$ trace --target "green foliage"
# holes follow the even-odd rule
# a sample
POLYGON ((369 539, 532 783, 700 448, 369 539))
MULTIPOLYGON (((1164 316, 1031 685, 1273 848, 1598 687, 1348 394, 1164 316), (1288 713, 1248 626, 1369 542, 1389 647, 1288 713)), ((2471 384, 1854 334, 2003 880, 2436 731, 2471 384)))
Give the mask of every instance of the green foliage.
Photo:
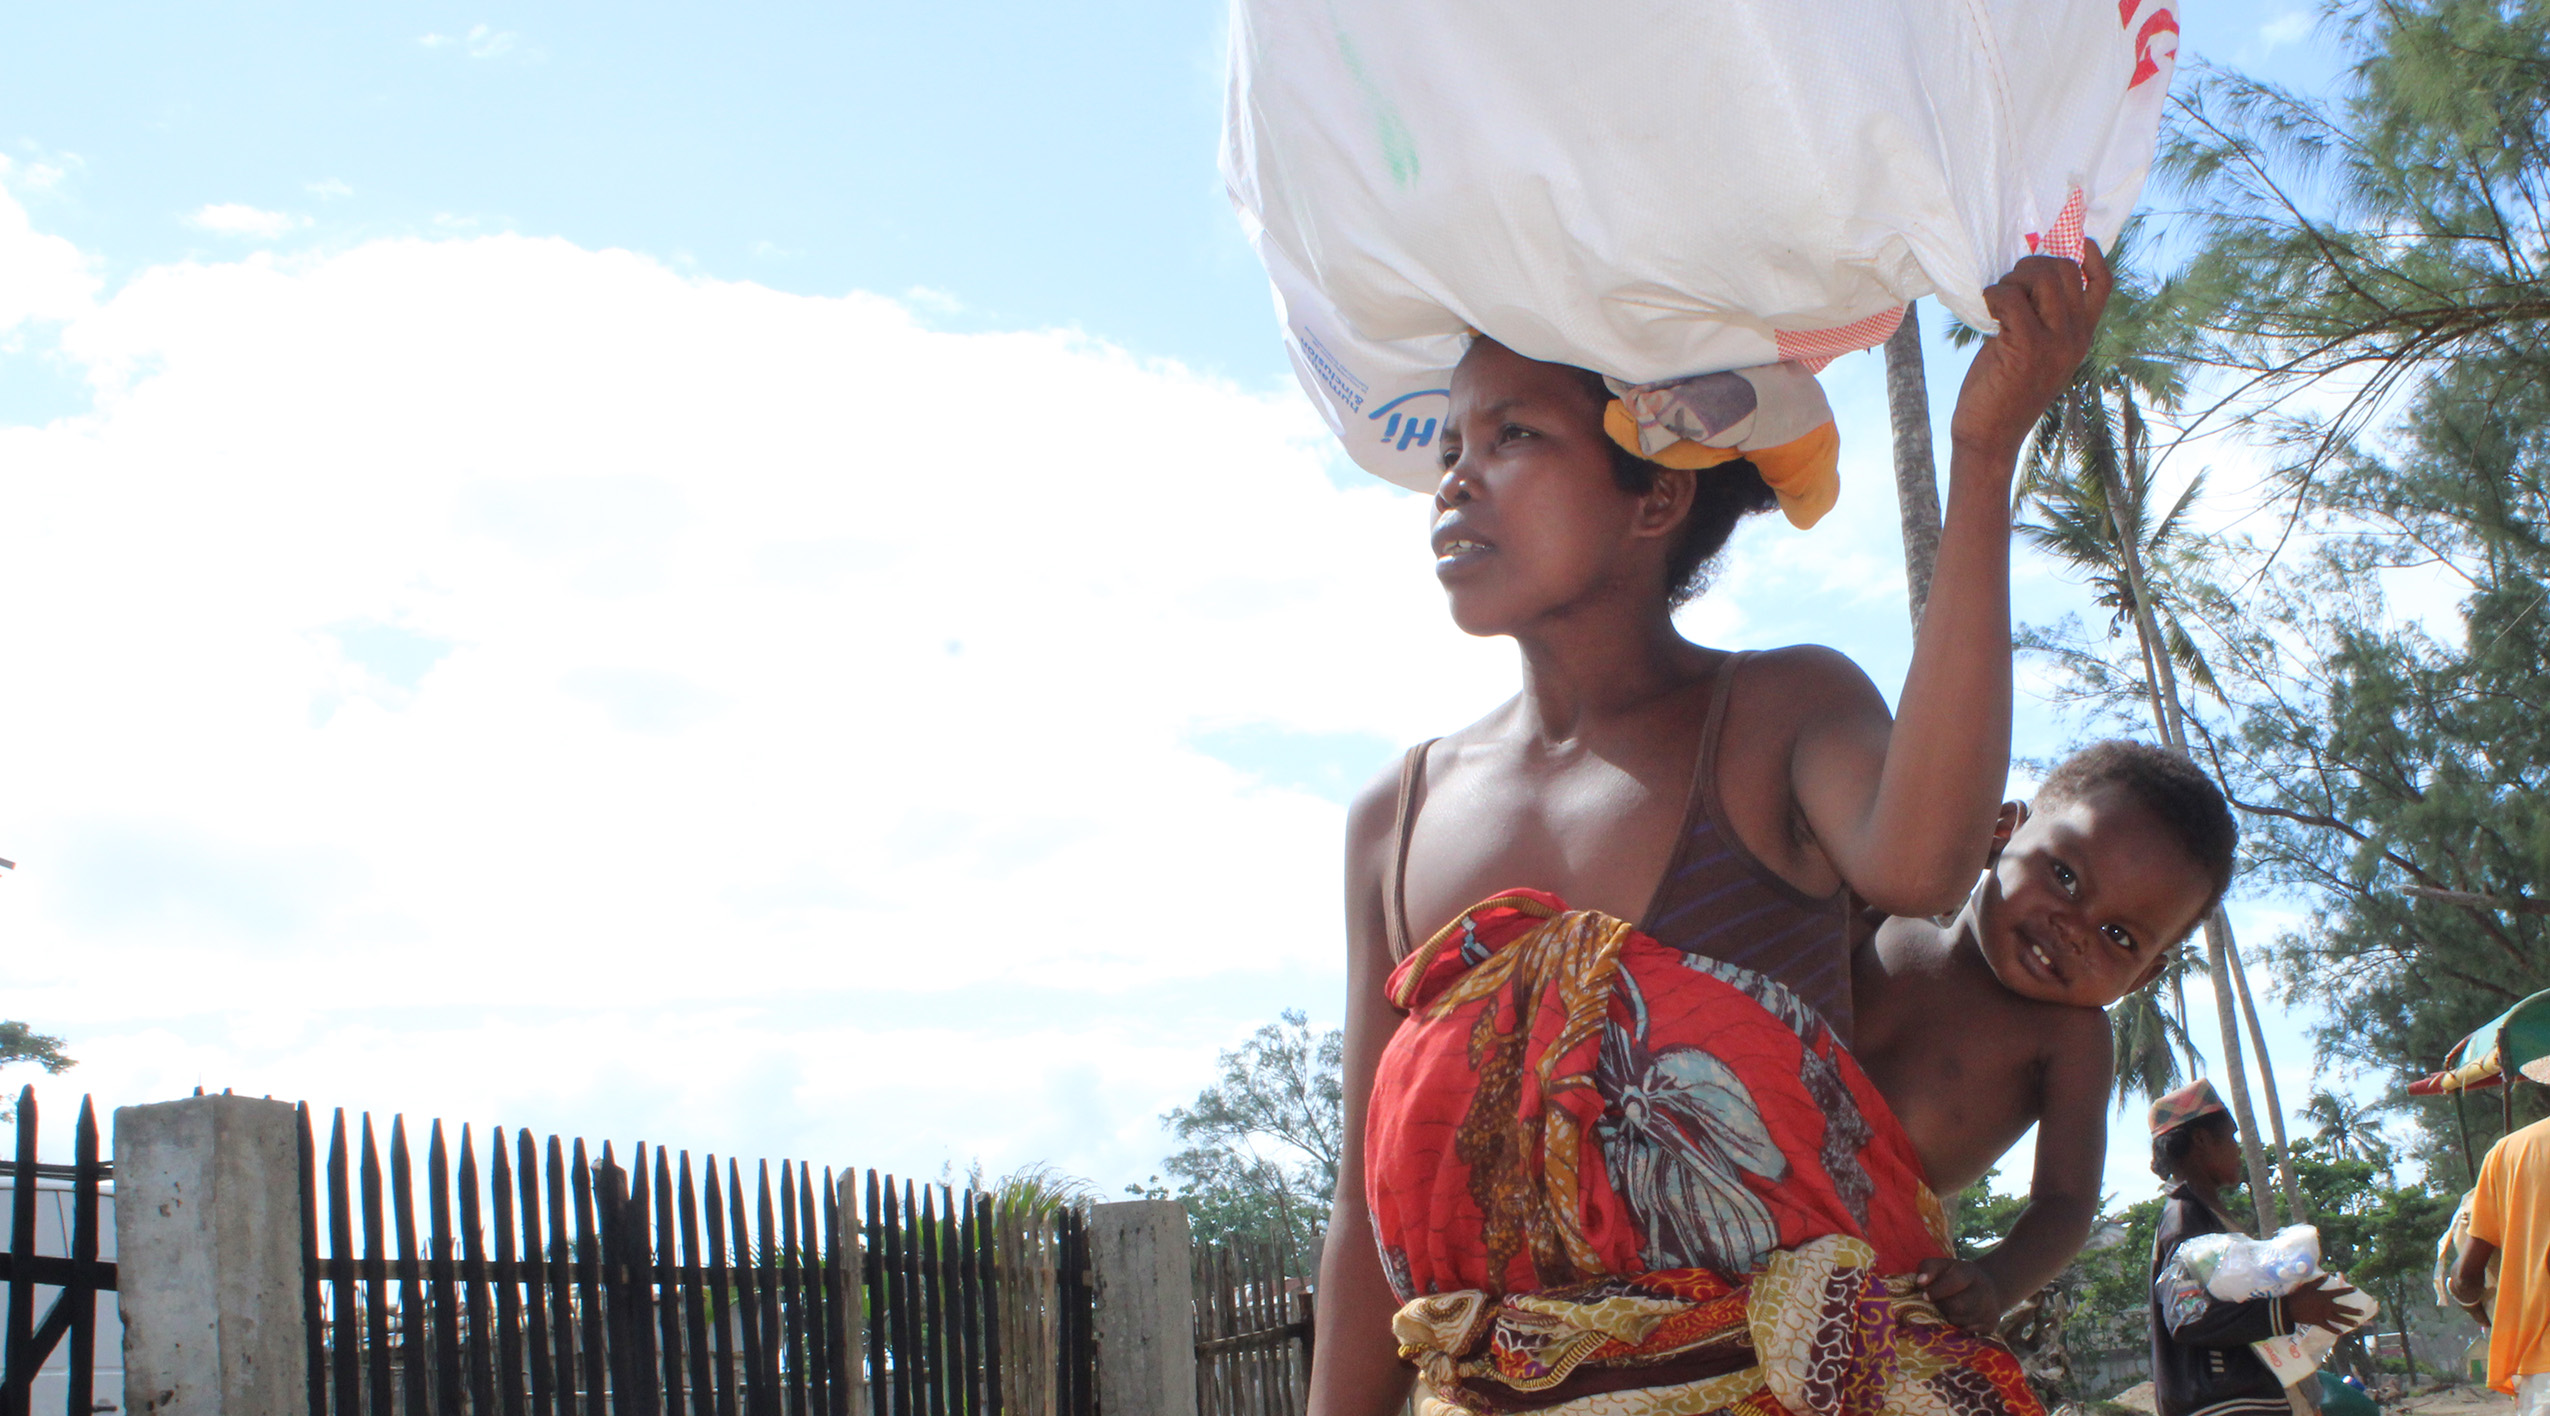
POLYGON ((2296 1169, 2310 1200, 2321 1239, 2323 1267, 2344 1272, 2388 1302, 2384 1287, 2411 1278, 2423 1287, 2440 1239, 2459 1197, 2455 1189, 2427 1185, 2395 1186, 2369 1161, 2333 1154, 2314 1137, 2295 1144, 2296 1169))
MULTIPOLYGON (((2386 1329, 2396 1324, 2418 1303, 2432 1305, 2427 1287, 2436 1249, 2459 1197, 2456 1189, 2421 1183, 2398 1187, 2372 1161, 2337 1155, 2315 1137, 2298 1143, 2294 1162, 2313 1209, 2313 1217, 2320 1234, 2323 1267, 2344 1273, 2384 1306, 2386 1329)), ((2443 1364, 2449 1356, 2440 1349, 2414 1354, 2428 1364, 2443 1364)))
POLYGON ((22 1062, 32 1062, 42 1067, 49 1074, 58 1074, 77 1063, 62 1053, 63 1038, 34 1033, 29 1025, 21 1021, 0 1020, 0 1067, 22 1062))
POLYGON ((2026 1197, 1994 1193, 1992 1187, 1999 1174, 1997 1167, 1950 1198, 1949 1215, 1959 1257, 1971 1259, 1990 1249, 2010 1229, 2026 1206, 2026 1197))
MULTIPOLYGON (((1285 1245, 1296 1255, 1316 1256, 1342 1158, 1342 1031, 1313 1032, 1304 1013, 1288 1010, 1234 1050, 1220 1056, 1221 1080, 1201 1092, 1192 1106, 1172 1110, 1163 1117, 1184 1147, 1165 1162, 1197 1237, 1208 1240, 1237 1238, 1285 1245)), ((1151 1187, 1134 1187, 1134 1193, 1167 1197, 1156 1176, 1151 1187)))
POLYGON ((2157 1197, 2103 1216, 2094 1238, 2095 1247, 2085 1250, 2066 1273, 2065 1280, 2074 1286, 2075 1302, 2065 1328, 2065 1340, 2076 1354, 2141 1346, 2147 1342, 2150 1304, 2151 1253, 2163 1200, 2157 1197))
POLYGON ((2543 0, 2359 0, 2332 15, 2356 61, 2347 92, 2326 102, 2226 71, 2206 71, 2185 91, 2162 164, 2179 182, 2204 241, 2177 291, 2198 353, 2243 377, 2236 394, 2252 418, 2267 414, 2298 456, 2289 468, 2301 492, 2397 399, 2412 395, 2434 370, 2538 342, 2550 308, 2541 262, 2550 176, 2550 5, 2543 0), (2285 414, 2281 400, 2306 388, 2338 395, 2335 410, 2285 414))
MULTIPOLYGON (((990 1187, 997 1214, 1039 1217, 1067 1208, 1085 1208, 1098 1201, 1098 1192, 1088 1180, 1067 1174, 1046 1162, 1035 1162, 1001 1177, 990 1187)), ((970 1188, 983 1189, 979 1174, 971 1178, 970 1188)))
MULTIPOLYGON (((2214 738, 2214 759, 2249 818, 2244 843, 2255 870, 2315 905, 2307 925, 2279 941, 2273 957, 2291 993, 2307 988, 2331 1019, 2316 1035, 2323 1052, 2403 1081, 2439 1067, 2452 1043, 2550 978, 2550 917, 2520 908, 2550 892, 2550 674, 2550 615, 2550 357, 2537 350, 2479 354, 2431 379, 2387 456, 2351 452, 2317 497, 2318 546, 2236 602, 2224 595, 2207 608, 2240 684, 2237 727, 2214 738), (2440 569, 2463 589, 2439 632, 2391 615, 2378 572, 2397 567, 2440 569), (2408 893, 2412 887, 2461 893, 2459 903, 2408 893)), ((2431 1127, 2446 1108, 2425 1109, 2431 1127)))
POLYGON ((2176 986, 2186 974, 2199 971, 2203 956, 2181 947, 2152 982, 2108 1008, 2113 1046, 2114 1102, 2119 1111, 2128 1111, 2161 1097, 2201 1069, 2201 1054, 2181 1017, 2161 1001, 2166 994, 2183 1012, 2183 991, 2176 986), (2180 1057, 2188 1058, 2182 1071, 2180 1057))
MULTIPOLYGON (((62 1052, 63 1038, 35 1033, 27 1023, 0 1019, 0 1067, 29 1061, 41 1067, 49 1075, 56 1075, 75 1065, 76 1061, 62 1052)), ((14 1100, 0 1095, 0 1122, 14 1117, 14 1100)))
MULTIPOLYGON (((2550 978, 2550 674, 2550 358, 2550 0, 2341 0, 2329 22, 2354 60, 2342 91, 2324 100, 2214 69, 2185 89, 2164 153, 2185 211, 2171 233, 2193 252, 2180 276, 2129 290, 2119 333, 2154 361, 2210 365, 2224 402, 2189 415, 2198 426, 2238 422, 2274 450, 2275 520, 2259 543, 2145 547, 2154 607, 2174 610, 2162 659, 2101 645, 2076 624, 2030 631, 2078 707, 2128 719, 2135 689, 2201 657, 2217 691, 2187 698, 2189 739, 2243 807, 2247 878, 2300 896, 2312 913, 2266 953, 2290 998, 2306 990, 2330 1020, 2316 1035, 2323 1054, 2399 1082, 2432 1069, 2467 1030, 2550 978), (2390 571, 2421 591, 2404 616, 2384 594, 2390 571)), ((2086 486, 2042 503, 2037 543, 2085 567, 2099 523, 2086 486)), ((2458 1152, 2450 1106, 2432 1106, 2421 1155, 2458 1152)), ((2134 437, 2121 429, 2125 501, 2136 502, 2134 437)), ((2091 573, 2103 606, 2123 611, 2114 578, 2091 573)), ((2476 1106, 2475 1140, 2498 1132, 2495 1108, 2476 1106)))
POLYGON ((2395 1155, 2372 1108, 2321 1088, 2314 1089, 2302 1113, 2314 1126, 2314 1136, 2322 1153, 2331 1158, 2363 1162, 2388 1175, 2395 1155))

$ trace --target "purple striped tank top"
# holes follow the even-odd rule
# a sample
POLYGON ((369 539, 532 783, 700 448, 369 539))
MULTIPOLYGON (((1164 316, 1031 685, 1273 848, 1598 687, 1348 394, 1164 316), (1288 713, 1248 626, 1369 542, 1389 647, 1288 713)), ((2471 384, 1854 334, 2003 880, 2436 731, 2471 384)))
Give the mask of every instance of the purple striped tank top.
MULTIPOLYGON (((1725 823, 1716 770, 1719 741, 1735 676, 1750 653, 1737 653, 1722 663, 1715 678, 1679 839, 1639 928, 1670 948, 1731 963, 1777 980, 1818 1010, 1842 1040, 1854 1037, 1848 891, 1844 888, 1821 898, 1801 892, 1759 862, 1725 823)), ((1405 915, 1404 874, 1408 833, 1416 815, 1428 741, 1409 751, 1401 773, 1387 923, 1394 958, 1403 956, 1413 941, 1405 915)))

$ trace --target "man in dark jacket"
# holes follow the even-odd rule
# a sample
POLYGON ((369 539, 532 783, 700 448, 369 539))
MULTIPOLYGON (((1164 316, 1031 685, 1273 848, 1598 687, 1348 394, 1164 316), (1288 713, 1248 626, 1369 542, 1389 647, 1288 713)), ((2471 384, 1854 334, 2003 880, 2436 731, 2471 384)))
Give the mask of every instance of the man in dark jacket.
POLYGON ((2153 1171, 2169 1184, 2155 1239, 2153 1258, 2152 1376, 2158 1416, 2290 1416, 2310 1408, 2292 1397, 2249 1344, 2317 1325, 2339 1333, 2349 1325, 2336 1300, 2354 1291, 2323 1277, 2284 1295, 2231 1303, 2217 1298, 2182 1272, 2171 1272, 2170 1259, 2182 1241, 2204 1234, 2240 1232, 2221 1204, 2220 1190, 2242 1179, 2243 1159, 2234 1122, 2208 1081, 2200 1080, 2153 1103, 2153 1171))

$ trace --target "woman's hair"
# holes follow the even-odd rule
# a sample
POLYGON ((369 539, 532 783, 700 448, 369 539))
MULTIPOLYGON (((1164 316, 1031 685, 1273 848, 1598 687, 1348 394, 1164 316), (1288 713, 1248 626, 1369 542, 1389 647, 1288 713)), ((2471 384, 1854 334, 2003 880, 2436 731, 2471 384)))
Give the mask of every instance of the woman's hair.
POLYGON ((2178 1171, 2200 1134, 2209 1132, 2228 1136, 2236 1134, 2236 1123, 2227 1112, 2210 1112, 2153 1137, 2151 1167, 2154 1174, 2165 1181, 2183 1178, 2178 1171))
MULTIPOLYGON (((1678 607, 1696 596, 1707 585, 1709 565, 1728 541, 1741 518, 1775 508, 1778 499, 1751 461, 1739 458, 1711 467, 1696 475, 1692 505, 1667 552, 1665 575, 1669 604, 1678 607)), ((1623 447, 1606 435, 1615 483, 1625 492, 1643 496, 1654 488, 1658 475, 1668 469, 1623 447)), ((1572 369, 1593 404, 1598 423, 1613 395, 1601 375, 1589 369, 1572 369)))

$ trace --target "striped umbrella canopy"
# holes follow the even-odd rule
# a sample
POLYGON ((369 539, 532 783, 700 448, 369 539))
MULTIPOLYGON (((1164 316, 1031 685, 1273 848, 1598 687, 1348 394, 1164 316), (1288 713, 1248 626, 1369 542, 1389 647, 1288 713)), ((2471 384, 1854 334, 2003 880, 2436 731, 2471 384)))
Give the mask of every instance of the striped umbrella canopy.
POLYGON ((2444 1069, 2410 1084, 2407 1094, 2419 1096, 2446 1095, 2505 1087, 2509 1070, 2535 1081, 2550 1085, 2550 989, 2527 997, 2465 1037, 2446 1054, 2444 1069))

